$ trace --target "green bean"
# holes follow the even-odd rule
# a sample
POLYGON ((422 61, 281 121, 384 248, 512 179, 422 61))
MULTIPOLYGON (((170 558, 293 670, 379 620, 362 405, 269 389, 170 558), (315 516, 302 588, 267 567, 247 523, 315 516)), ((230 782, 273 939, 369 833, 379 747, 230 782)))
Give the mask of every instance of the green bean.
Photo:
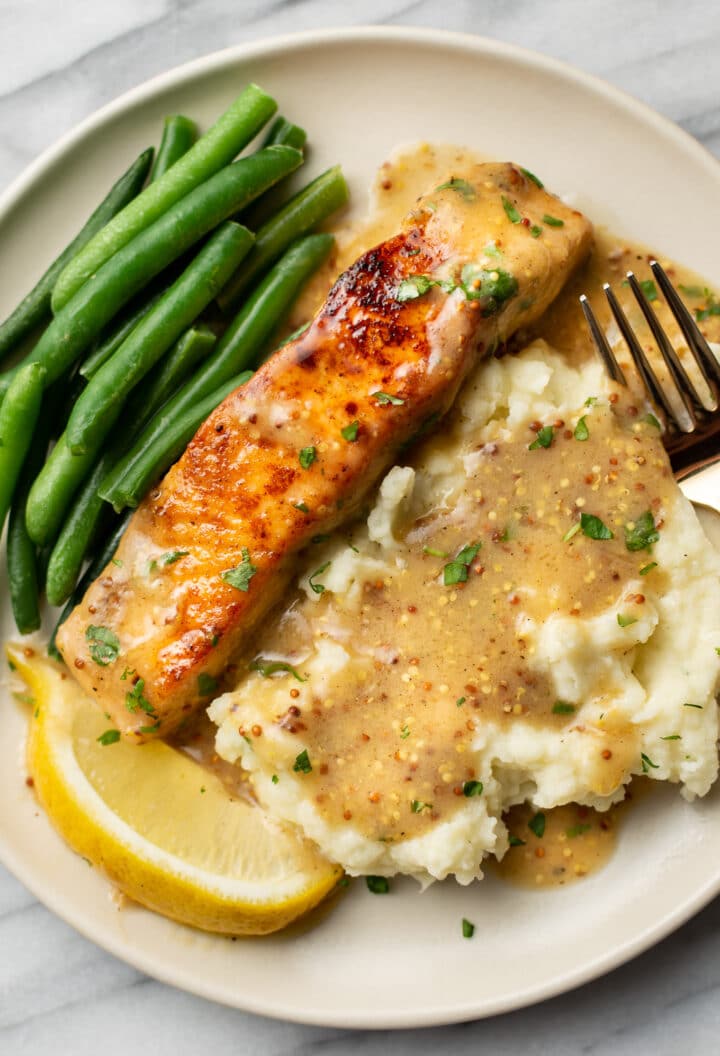
MULTIPOLYGON (((233 391, 247 382, 252 375, 253 371, 246 371, 227 380, 216 389, 189 408, 184 408, 180 414, 169 415, 163 409, 154 421, 163 423, 163 429, 156 434, 152 443, 138 448, 140 457, 134 465, 132 479, 128 484, 126 505, 136 507, 154 482, 179 458, 200 426, 218 405, 233 391)), ((104 487, 100 487, 100 494, 104 495, 104 487)))
MULTIPOLYGON (((56 316, 28 357, 28 361, 40 362, 46 367, 48 383, 62 375, 89 346, 105 325, 142 287, 207 233, 249 201, 302 163, 302 154, 289 147, 273 146, 241 159, 217 173, 178 202, 158 219, 115 253, 56 316)), ((7 371, 0 379, 0 397, 4 392, 14 371, 7 371)))
POLYGON ((125 416, 128 421, 138 422, 143 428, 154 412, 168 400, 200 362, 208 358, 217 340, 216 335, 207 326, 199 325, 188 330, 183 334, 174 347, 158 364, 146 380, 146 385, 137 388, 126 407, 125 416))
POLYGON ((100 269, 110 258, 202 184, 225 167, 259 131, 277 109, 274 100, 254 84, 250 84, 199 141, 158 180, 150 184, 136 200, 124 209, 76 254, 59 277, 53 291, 52 306, 55 313, 67 304, 88 279, 100 269))
POLYGON ((86 553, 97 531, 98 524, 106 504, 96 493, 104 478, 117 460, 117 454, 111 449, 101 455, 84 483, 73 504, 70 514, 66 519, 51 552, 46 573, 46 593, 49 603, 53 605, 63 604, 73 591, 86 553))
POLYGON ((73 455, 68 448, 65 431, 59 438, 32 486, 29 493, 26 508, 26 523, 28 532, 32 540, 41 547, 51 544, 59 531, 70 501, 92 468, 96 455, 95 451, 80 455, 73 455))
POLYGON ((141 304, 122 319, 118 325, 113 327, 107 337, 102 340, 80 365, 79 374, 88 381, 122 344, 142 318, 148 313, 160 296, 159 291, 148 299, 144 299, 141 304))
POLYGON ((224 312, 233 308, 244 294, 293 241, 305 234, 347 203, 348 199, 347 184, 339 167, 334 167, 323 173, 287 202, 285 206, 258 230, 255 246, 242 267, 224 288, 216 299, 224 312))
POLYGON ((39 364, 26 364, 18 369, 0 407, 0 531, 5 520, 24 461, 31 444, 32 435, 38 421, 45 378, 45 370, 39 364))
POLYGON ((130 432, 118 437, 108 449, 101 453, 73 500, 70 511, 60 531, 49 558, 47 573, 47 597, 52 604, 62 604, 73 590, 88 551, 99 530, 103 515, 111 509, 98 494, 99 485, 140 431, 145 421, 151 419, 199 358, 207 355, 217 339, 207 327, 187 330, 165 361, 161 362, 155 382, 148 390, 135 392, 135 399, 129 401, 123 413, 124 419, 131 424, 130 432))
POLYGON ((262 142, 262 146, 269 146, 275 144, 281 144, 291 146, 299 150, 303 150, 307 140, 307 132, 301 127, 294 124, 282 116, 278 116, 272 124, 262 142))
POLYGON ((154 182, 161 178, 178 160, 188 152, 195 142, 197 137, 197 127, 192 120, 182 115, 173 115, 165 118, 162 138, 151 175, 150 182, 154 182))
POLYGON ((79 581, 61 613, 53 630, 48 647, 48 654, 58 661, 63 659, 56 646, 56 638, 59 628, 67 619, 71 613, 84 596, 88 588, 103 571, 112 559, 117 550, 121 539, 134 512, 129 511, 119 519, 111 530, 103 544, 79 581))
POLYGON ((143 152, 114 185, 77 235, 55 260, 34 287, 0 326, 0 362, 19 346, 22 340, 42 324, 51 319, 51 294, 57 278, 68 262, 103 226, 138 194, 142 187, 152 162, 153 152, 152 148, 143 152))
POLYGON ((202 367, 163 408, 144 430, 129 452, 119 462, 103 483, 99 493, 119 511, 128 504, 136 506, 152 473, 148 474, 149 459, 146 452, 157 448, 177 418, 192 413, 193 407, 232 377, 255 362, 268 339, 287 314, 303 284, 327 256, 335 241, 330 234, 307 236, 290 248, 249 298, 220 341, 217 348, 202 367))
POLYGON ((97 451, 120 414, 124 402, 129 393, 212 300, 252 246, 255 237, 245 228, 230 221, 221 225, 177 280, 161 297, 154 307, 138 324, 126 340, 98 371, 78 399, 71 413, 66 430, 67 444, 73 454, 83 454, 89 450, 97 451))

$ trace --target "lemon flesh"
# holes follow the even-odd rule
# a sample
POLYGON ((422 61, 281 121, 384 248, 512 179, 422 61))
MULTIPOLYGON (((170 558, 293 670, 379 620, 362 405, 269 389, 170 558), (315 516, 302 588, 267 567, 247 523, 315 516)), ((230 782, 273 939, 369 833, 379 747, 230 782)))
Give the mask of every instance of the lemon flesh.
POLYGON ((34 701, 28 740, 28 766, 40 802, 67 844, 97 867, 127 896, 158 913, 201 929, 235 935, 257 935, 279 930, 317 905, 334 887, 342 872, 295 832, 269 819, 260 808, 231 795, 219 778, 180 752, 157 740, 138 747, 119 740, 105 745, 98 740, 112 725, 59 666, 38 656, 28 658, 21 647, 8 646, 8 658, 28 686, 34 701))

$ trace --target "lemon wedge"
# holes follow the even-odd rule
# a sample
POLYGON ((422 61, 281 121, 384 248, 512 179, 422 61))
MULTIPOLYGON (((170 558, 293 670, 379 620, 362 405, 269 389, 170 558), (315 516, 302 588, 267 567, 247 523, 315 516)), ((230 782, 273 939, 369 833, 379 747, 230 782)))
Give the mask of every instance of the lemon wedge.
POLYGON ((257 935, 279 930, 313 908, 334 887, 342 872, 295 832, 270 820, 261 809, 231 795, 219 779, 181 752, 159 741, 137 746, 116 739, 111 724, 59 666, 36 655, 29 658, 21 647, 7 646, 8 659, 30 689, 34 702, 28 740, 28 766, 41 804, 68 845, 100 869, 125 895, 158 913, 204 930, 236 935, 257 935))

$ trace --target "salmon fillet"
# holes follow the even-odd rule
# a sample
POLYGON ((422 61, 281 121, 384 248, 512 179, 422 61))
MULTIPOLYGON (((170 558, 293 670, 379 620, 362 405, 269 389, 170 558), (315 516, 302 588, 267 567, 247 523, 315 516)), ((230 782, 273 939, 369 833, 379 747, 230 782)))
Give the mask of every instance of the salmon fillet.
POLYGON ((72 673, 126 737, 137 741, 171 733, 182 719, 214 696, 218 679, 249 634, 285 590, 294 555, 318 533, 328 531, 356 513, 367 492, 410 439, 449 408, 471 366, 514 331, 538 318, 591 247, 592 229, 586 218, 549 194, 514 164, 476 165, 453 175, 417 202, 398 235, 365 253, 339 278, 306 332, 276 352, 245 386, 231 394, 204 423, 181 458, 135 512, 115 556, 58 633, 57 644, 72 673))

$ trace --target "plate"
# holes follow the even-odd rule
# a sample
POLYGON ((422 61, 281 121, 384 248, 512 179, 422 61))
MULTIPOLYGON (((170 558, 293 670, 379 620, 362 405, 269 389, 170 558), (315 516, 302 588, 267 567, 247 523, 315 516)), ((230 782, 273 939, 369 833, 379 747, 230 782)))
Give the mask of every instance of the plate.
MULTIPOLYGON (((450 881, 422 893, 411 881, 395 884, 389 897, 372 896, 360 882, 331 909, 321 909, 311 921, 275 937, 234 941, 200 934, 135 907, 118 908, 102 878, 60 842, 24 784, 22 749, 25 719, 22 706, 11 700, 5 675, 0 694, 0 857, 44 904, 98 944, 158 979, 244 1010, 310 1023, 346 1027, 406 1027, 455 1022, 495 1014, 555 995, 599 975, 649 947, 700 909, 720 890, 720 799, 717 793, 691 806, 669 788, 639 803, 622 828, 617 853, 605 870, 570 888, 544 892, 520 891, 492 879, 464 889, 450 881), (472 942, 461 938, 463 916, 477 925, 472 942)), ((654 246, 720 284, 720 257, 706 230, 720 193, 720 166, 695 141, 649 109, 595 79, 547 58, 481 38, 415 29, 369 28, 306 34, 228 49, 154 79, 99 111, 34 163, 0 200, 0 240, 6 267, 0 297, 0 315, 11 308, 81 223, 88 206, 138 151, 156 140, 165 113, 186 112, 207 124, 251 78, 276 95, 284 111, 307 126, 312 137, 311 170, 341 161, 349 177, 356 211, 364 211, 370 176, 396 145, 425 139, 466 144, 488 156, 514 160, 541 174, 550 189, 569 196, 596 221, 654 246)), ((13 634, 4 569, 0 569, 0 638, 13 634)))

